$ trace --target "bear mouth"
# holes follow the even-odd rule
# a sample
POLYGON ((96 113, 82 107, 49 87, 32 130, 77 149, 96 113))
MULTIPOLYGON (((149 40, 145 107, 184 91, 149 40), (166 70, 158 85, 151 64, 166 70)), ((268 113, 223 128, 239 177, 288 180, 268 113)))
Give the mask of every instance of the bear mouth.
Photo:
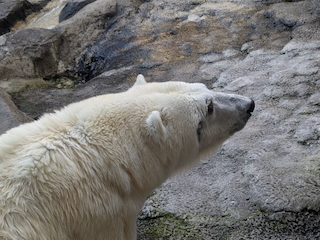
POLYGON ((252 115, 251 113, 254 111, 255 107, 255 103, 252 99, 249 107, 246 112, 245 116, 244 116, 240 119, 239 120, 233 127, 231 131, 231 135, 232 134, 243 129, 249 119, 252 115))
POLYGON ((250 113, 248 109, 246 116, 242 117, 238 122, 234 124, 230 132, 232 134, 241 130, 244 128, 247 122, 251 116, 253 114, 251 114, 253 110, 250 113))

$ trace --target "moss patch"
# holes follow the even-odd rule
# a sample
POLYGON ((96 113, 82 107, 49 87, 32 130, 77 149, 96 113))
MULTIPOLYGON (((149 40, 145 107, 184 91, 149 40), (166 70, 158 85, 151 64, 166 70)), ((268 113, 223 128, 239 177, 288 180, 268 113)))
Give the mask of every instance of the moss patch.
POLYGON ((78 76, 71 73, 72 72, 67 71, 67 72, 56 75, 44 77, 46 78, 43 79, 57 88, 61 89, 62 88, 70 88, 74 87, 78 82, 79 84, 78 77, 78 76))
POLYGON ((21 92, 30 92, 36 90, 34 89, 51 88, 54 86, 51 83, 47 82, 42 79, 38 78, 34 79, 23 79, 17 78, 15 79, 11 79, 8 81, 0 81, 0 87, 4 89, 7 92, 11 94, 21 92))
POLYGON ((197 226, 197 221, 194 221, 193 217, 187 214, 179 216, 171 213, 161 213, 156 217, 140 219, 138 224, 144 227, 140 227, 138 235, 141 236, 137 239, 200 239, 201 232, 197 226))
POLYGON ((320 237, 320 216, 318 212, 305 210, 296 213, 292 212, 265 212, 257 210, 244 219, 235 219, 228 215, 224 217, 191 215, 187 214, 181 215, 177 215, 170 213, 160 213, 157 211, 152 217, 138 218, 138 240, 174 239, 219 240, 259 239, 319 239, 313 237, 320 237))

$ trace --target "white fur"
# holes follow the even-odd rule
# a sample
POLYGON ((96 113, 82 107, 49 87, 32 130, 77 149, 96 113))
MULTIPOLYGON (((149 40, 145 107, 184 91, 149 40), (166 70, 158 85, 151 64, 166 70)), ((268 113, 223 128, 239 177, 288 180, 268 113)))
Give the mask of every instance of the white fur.
POLYGON ((234 126, 239 123, 242 128, 248 119, 247 112, 251 99, 209 91, 203 84, 189 84, 181 82, 147 83, 142 75, 138 75, 136 84, 125 93, 103 95, 72 104, 53 114, 46 114, 37 121, 25 124, 10 130, 0 137, 0 239, 30 239, 34 240, 53 239, 61 240, 72 239, 76 240, 87 239, 136 239, 135 229, 136 217, 149 193, 163 182, 174 172, 195 162, 203 152, 218 148, 234 131, 234 126), (208 115, 208 104, 214 102, 214 113, 208 115))
POLYGON ((137 77, 136 81, 134 85, 134 86, 138 85, 142 85, 147 83, 143 75, 141 74, 140 73, 137 77))

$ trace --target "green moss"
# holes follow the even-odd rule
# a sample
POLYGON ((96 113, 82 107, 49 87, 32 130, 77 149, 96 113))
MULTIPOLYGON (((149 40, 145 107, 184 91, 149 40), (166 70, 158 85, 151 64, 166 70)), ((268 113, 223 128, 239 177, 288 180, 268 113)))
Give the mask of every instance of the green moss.
POLYGON ((75 83, 73 80, 63 77, 64 78, 61 78, 53 80, 52 80, 47 81, 54 86, 58 88, 70 88, 74 87, 75 83))
POLYGON ((53 86, 52 84, 41 79, 34 79, 32 80, 28 80, 30 81, 26 82, 24 86, 21 86, 21 88, 17 90, 17 92, 28 93, 33 91, 37 89, 50 88, 54 87, 53 86))
POLYGON ((168 213, 158 213, 157 217, 141 219, 139 224, 143 225, 143 228, 140 228, 140 234, 149 239, 199 239, 200 234, 201 234, 197 227, 195 226, 197 222, 193 220, 193 217, 187 214, 178 216, 174 214, 168 213))
POLYGON ((48 82, 57 88, 71 88, 75 86, 78 82, 78 76, 74 74, 69 71, 63 73, 51 76, 47 76, 43 79, 48 82))
POLYGON ((42 79, 38 78, 34 79, 25 79, 17 78, 15 79, 11 79, 8 81, 0 81, 0 87, 4 89, 7 93, 11 94, 20 93, 28 93, 33 91, 37 89, 50 88, 54 87, 51 83, 47 82, 42 79))
POLYGON ((256 210, 246 217, 241 219, 236 219, 231 216, 231 214, 224 216, 209 216, 184 214, 178 215, 170 213, 161 213, 157 211, 153 212, 152 217, 143 218, 138 220, 138 240, 144 240, 169 239, 198 239, 233 240, 240 236, 251 239, 255 239, 255 237, 262 233, 281 236, 283 234, 287 234, 295 225, 292 221, 294 214, 289 212, 271 213, 264 212, 260 210, 256 210))
MULTIPOLYGON (((152 216, 147 218, 139 219, 138 224, 138 239, 148 240, 155 239, 203 239, 204 230, 206 231, 210 225, 211 226, 214 227, 219 236, 225 236, 229 234, 225 225, 226 222, 236 222, 232 218, 230 214, 223 216, 196 215, 184 214, 180 214, 178 215, 166 212, 153 211, 152 216)), ((228 239, 224 237, 218 239, 228 239)))

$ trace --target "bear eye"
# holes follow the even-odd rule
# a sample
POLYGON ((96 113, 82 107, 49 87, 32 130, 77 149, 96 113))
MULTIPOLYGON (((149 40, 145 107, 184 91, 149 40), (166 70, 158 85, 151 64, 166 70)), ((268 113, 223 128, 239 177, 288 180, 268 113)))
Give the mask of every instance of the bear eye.
POLYGON ((209 115, 213 114, 214 108, 212 100, 210 100, 210 103, 208 105, 208 113, 209 115))

